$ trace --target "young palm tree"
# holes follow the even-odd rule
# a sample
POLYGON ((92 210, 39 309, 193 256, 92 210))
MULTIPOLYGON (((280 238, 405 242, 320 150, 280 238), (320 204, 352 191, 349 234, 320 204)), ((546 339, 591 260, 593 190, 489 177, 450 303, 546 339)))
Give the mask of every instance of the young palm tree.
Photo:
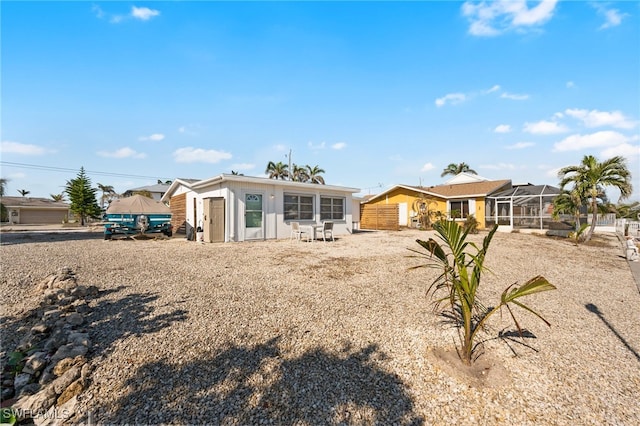
POLYGON ((427 241, 417 240, 418 244, 426 249, 426 253, 409 249, 428 258, 429 262, 411 269, 428 266, 441 270, 440 274, 431 284, 427 291, 435 300, 436 309, 446 304, 443 314, 453 319, 459 328, 461 345, 457 352, 464 364, 469 365, 477 358, 474 354, 479 343, 475 343, 479 332, 484 326, 489 317, 505 308, 513 320, 521 337, 523 333, 510 305, 516 305, 532 313, 548 325, 550 325, 542 316, 519 300, 521 297, 557 288, 541 276, 536 276, 518 288, 513 284, 504 290, 499 303, 493 307, 488 307, 480 302, 477 296, 482 274, 485 270, 484 262, 491 240, 497 229, 497 224, 483 240, 482 248, 466 240, 469 230, 464 230, 454 221, 436 222, 433 227, 437 232, 442 244, 431 238, 427 241), (466 252, 468 247, 475 248, 475 253, 466 252))
POLYGON ((558 173, 558 178, 561 179, 560 186, 563 190, 568 186, 572 186, 572 190, 582 195, 582 202, 589 204, 592 216, 591 225, 584 241, 589 241, 592 237, 596 224, 598 212, 598 200, 602 198, 605 187, 616 187, 620 192, 620 200, 628 198, 632 194, 631 175, 627 167, 625 158, 620 156, 616 156, 600 163, 594 156, 588 155, 583 158, 581 165, 564 167, 558 173))
POLYGON ((23 189, 18 190, 18 192, 24 197, 30 193, 30 191, 23 189))
POLYGON ((61 202, 65 200, 65 198, 64 194, 50 194, 51 199, 56 202, 61 202))
POLYGON ((308 180, 312 183, 320 184, 324 185, 325 183, 324 178, 320 175, 326 172, 322 169, 317 165, 312 167, 308 165, 306 165, 306 173, 308 177, 308 180))
POLYGON ((477 174, 475 170, 471 169, 469 165, 463 162, 458 164, 452 163, 447 166, 442 172, 441 177, 448 175, 452 175, 454 176, 464 172, 473 174, 477 174))
POLYGON ((274 179, 279 179, 286 180, 289 176, 288 165, 282 162, 274 163, 273 161, 269 161, 265 171, 269 178, 274 179))

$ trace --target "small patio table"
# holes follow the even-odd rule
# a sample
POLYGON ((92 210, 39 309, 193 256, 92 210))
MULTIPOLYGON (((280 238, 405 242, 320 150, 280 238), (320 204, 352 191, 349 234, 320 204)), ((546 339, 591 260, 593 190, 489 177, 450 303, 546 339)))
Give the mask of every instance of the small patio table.
POLYGON ((316 233, 317 229, 322 229, 324 225, 320 224, 302 224, 301 223, 300 228, 302 230, 309 235, 310 235, 310 241, 315 241, 316 239, 316 233))

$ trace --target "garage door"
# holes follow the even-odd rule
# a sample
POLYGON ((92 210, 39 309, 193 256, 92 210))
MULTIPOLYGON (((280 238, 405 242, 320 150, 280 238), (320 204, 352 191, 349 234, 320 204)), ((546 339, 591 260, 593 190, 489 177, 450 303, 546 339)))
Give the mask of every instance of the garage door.
POLYGON ((20 224, 61 224, 67 215, 67 211, 63 210, 54 210, 24 209, 20 209, 20 224))

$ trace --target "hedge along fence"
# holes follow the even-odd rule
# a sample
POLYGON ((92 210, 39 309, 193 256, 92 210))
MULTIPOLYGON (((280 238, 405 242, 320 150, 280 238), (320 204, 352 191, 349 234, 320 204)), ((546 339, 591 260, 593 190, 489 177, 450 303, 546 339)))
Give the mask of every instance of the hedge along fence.
POLYGON ((399 208, 398 204, 379 205, 375 204, 363 204, 361 207, 360 229, 379 230, 399 230, 399 208))

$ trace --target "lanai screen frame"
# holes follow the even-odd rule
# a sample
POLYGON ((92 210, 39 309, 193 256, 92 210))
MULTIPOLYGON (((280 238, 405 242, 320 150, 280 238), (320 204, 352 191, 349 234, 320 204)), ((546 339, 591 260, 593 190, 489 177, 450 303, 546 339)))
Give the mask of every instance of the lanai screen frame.
POLYGON ((485 223, 487 227, 491 227, 496 223, 501 226, 509 226, 513 229, 548 229, 550 223, 554 221, 552 217, 553 211, 553 200, 561 193, 558 188, 547 185, 517 185, 510 189, 494 193, 485 198, 485 223))

